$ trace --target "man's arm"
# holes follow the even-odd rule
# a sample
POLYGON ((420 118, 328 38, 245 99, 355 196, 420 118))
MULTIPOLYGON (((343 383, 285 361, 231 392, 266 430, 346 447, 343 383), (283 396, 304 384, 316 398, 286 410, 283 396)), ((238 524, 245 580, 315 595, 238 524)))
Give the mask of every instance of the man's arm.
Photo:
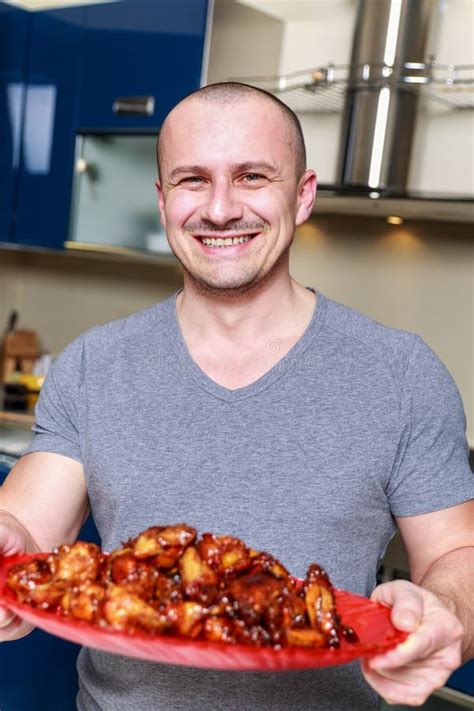
MULTIPOLYGON (((74 541, 88 513, 89 508, 86 487, 82 465, 78 461, 61 455, 39 452, 26 455, 16 464, 0 489, 0 554, 7 555, 24 552, 47 551, 62 543, 74 541)), ((29 632, 32 628, 0 607, 0 641, 19 638, 29 632)))
POLYGON ((397 521, 407 551, 413 583, 399 580, 379 586, 371 597, 392 607, 392 621, 397 628, 412 632, 407 640, 392 651, 363 663, 363 671, 367 681, 389 702, 416 705, 423 703, 433 690, 443 685, 451 673, 461 662, 461 652, 466 660, 474 656, 474 616, 472 592, 474 585, 474 502, 471 501, 439 511, 418 516, 400 517, 397 521))
POLYGON ((474 575, 474 500, 430 514, 399 519, 398 523, 407 551, 412 581, 438 596, 463 624, 463 660, 474 658, 474 611, 473 607, 474 575), (420 541, 425 541, 425 545, 420 545, 420 541))

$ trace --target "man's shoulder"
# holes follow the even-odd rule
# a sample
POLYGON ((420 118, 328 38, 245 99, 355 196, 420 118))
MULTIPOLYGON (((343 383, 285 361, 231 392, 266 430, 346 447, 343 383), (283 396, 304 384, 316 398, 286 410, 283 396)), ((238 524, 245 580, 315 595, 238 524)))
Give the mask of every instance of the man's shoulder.
POLYGON ((145 336, 152 329, 159 334, 160 326, 165 326, 169 319, 174 301, 174 295, 165 300, 142 310, 134 313, 127 317, 112 321, 103 325, 96 326, 90 329, 83 334, 84 337, 97 343, 104 341, 109 345, 114 342, 117 343, 125 339, 145 336))
POLYGON ((332 332, 348 348, 353 349, 356 353, 365 352, 370 356, 382 361, 389 367, 399 372, 406 367, 415 344, 420 338, 414 333, 389 326, 382 323, 356 309, 325 297, 326 304, 324 326, 332 332))
POLYGON ((173 295, 167 299, 122 319, 115 320, 105 324, 95 326, 85 331, 70 343, 61 354, 62 359, 83 357, 86 350, 89 355, 93 354, 94 358, 101 358, 107 353, 112 355, 123 342, 133 342, 137 347, 141 347, 147 341, 152 331, 155 344, 165 330, 171 315, 175 297, 173 295))

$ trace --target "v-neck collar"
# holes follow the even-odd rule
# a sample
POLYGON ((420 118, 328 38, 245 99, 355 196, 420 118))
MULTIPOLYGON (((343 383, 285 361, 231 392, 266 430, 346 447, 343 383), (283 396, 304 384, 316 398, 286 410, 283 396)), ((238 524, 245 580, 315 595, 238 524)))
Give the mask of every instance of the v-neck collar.
POLYGON ((326 297, 314 289, 310 289, 316 296, 316 304, 310 321, 303 334, 287 353, 273 366, 257 380, 245 386, 235 389, 230 389, 219 384, 207 375, 197 364, 191 356, 183 336, 177 315, 176 301, 179 291, 168 302, 169 311, 169 321, 171 328, 171 335, 177 354, 179 363, 202 389, 218 399, 228 402, 233 402, 251 397, 269 387, 286 373, 300 357, 317 335, 324 322, 327 303, 326 297))

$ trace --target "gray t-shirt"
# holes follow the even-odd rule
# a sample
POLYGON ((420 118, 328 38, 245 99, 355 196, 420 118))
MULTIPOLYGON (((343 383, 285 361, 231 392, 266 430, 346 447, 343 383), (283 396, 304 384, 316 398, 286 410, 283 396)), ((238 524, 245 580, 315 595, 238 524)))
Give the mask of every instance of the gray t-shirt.
MULTIPOLYGON (((474 496, 474 480, 468 465, 464 414, 456 386, 441 362, 418 336, 384 326, 317 293, 317 306, 307 330, 287 355, 256 382, 233 391, 215 383, 191 360, 176 318, 175 297, 121 321, 91 329, 69 345, 55 363, 45 383, 37 409, 36 436, 28 451, 48 451, 74 458, 84 465, 92 511, 106 551, 149 526, 184 521, 199 529, 239 536, 254 548, 273 552, 294 575, 303 576, 310 562, 323 564, 336 586, 367 596, 375 586, 377 568, 395 528, 393 517, 417 515, 458 504, 474 496)), ((83 648, 78 663, 80 686, 78 707, 83 710, 243 711, 249 709, 317 709, 321 711, 369 711, 376 708, 376 697, 363 680, 357 663, 328 669, 282 673, 263 673, 208 671, 149 663, 83 648)))

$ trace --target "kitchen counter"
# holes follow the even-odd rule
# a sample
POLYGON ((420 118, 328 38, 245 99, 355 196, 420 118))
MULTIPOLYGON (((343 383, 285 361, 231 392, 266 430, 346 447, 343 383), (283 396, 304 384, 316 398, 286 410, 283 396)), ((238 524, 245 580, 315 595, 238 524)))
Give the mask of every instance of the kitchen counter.
POLYGON ((14 412, 0 411, 0 425, 3 423, 7 425, 18 426, 29 430, 33 425, 35 421, 35 418, 33 414, 20 412, 14 412))
POLYGON ((34 423, 34 416, 31 414, 0 411, 0 453, 17 456, 23 453, 29 444, 33 436, 31 428, 34 423))

